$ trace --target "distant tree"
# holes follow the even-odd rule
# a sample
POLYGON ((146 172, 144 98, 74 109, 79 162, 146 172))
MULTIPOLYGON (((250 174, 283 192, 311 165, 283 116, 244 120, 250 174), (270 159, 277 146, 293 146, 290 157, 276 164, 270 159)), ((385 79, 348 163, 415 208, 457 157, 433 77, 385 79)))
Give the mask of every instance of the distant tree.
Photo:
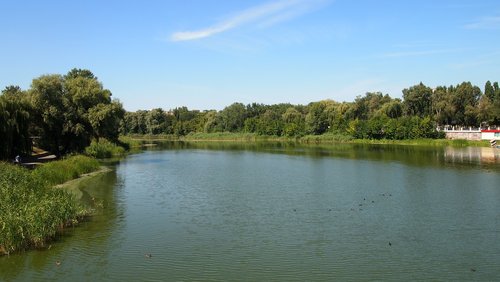
POLYGON ((325 109, 325 103, 320 101, 321 102, 313 102, 308 105, 308 112, 305 118, 306 128, 307 133, 317 135, 322 134, 327 131, 328 127, 328 120, 326 115, 324 111, 325 109))
POLYGON ((90 70, 84 69, 74 68, 68 72, 65 76, 64 78, 67 79, 71 79, 79 77, 93 80, 97 80, 97 78, 90 70))
POLYGON ((470 126, 474 125, 478 125, 476 111, 474 110, 478 103, 479 99, 481 95, 481 91, 479 87, 473 85, 469 82, 463 82, 455 88, 452 102, 456 110, 455 113, 455 118, 458 124, 470 126))
POLYGON ((440 125, 452 124, 454 120, 454 116, 455 110, 453 103, 453 99, 452 92, 447 87, 439 86, 434 90, 431 98, 432 104, 433 119, 440 125))
POLYGON ((208 133, 220 131, 219 123, 217 119, 217 111, 210 111, 205 114, 205 122, 203 126, 203 132, 208 133))
POLYGON ((253 104, 248 104, 246 107, 246 117, 249 118, 257 117, 264 113, 266 111, 267 107, 266 105, 257 103, 251 103, 253 104))
POLYGON ((483 125, 491 125, 495 123, 496 112, 493 104, 490 99, 487 95, 483 95, 480 99, 476 110, 479 123, 483 125))
POLYGON ((416 116, 423 117, 431 115, 432 111, 431 105, 432 93, 433 92, 431 88, 426 86, 421 82, 420 84, 413 86, 408 89, 403 89, 403 100, 404 110, 407 115, 412 116, 416 116))
POLYGON ((382 105, 382 107, 378 110, 379 115, 384 115, 388 117, 393 119, 401 117, 403 113, 403 106, 400 100, 399 99, 395 99, 382 105))
POLYGON ((490 101, 494 101, 495 99, 495 90, 490 81, 488 80, 485 84, 485 89, 484 94, 490 101))
POLYGON ((157 108, 151 110, 147 112, 145 119, 146 125, 146 132, 149 134, 159 134, 164 132, 166 128, 165 124, 166 118, 166 113, 161 108, 157 108))
POLYGON ((280 115, 278 113, 268 109, 258 118, 256 128, 256 132, 261 135, 280 136, 282 135, 283 127, 283 122, 280 115))
POLYGON ((241 103, 233 103, 233 104, 223 109, 220 113, 221 126, 224 131, 233 132, 240 132, 243 128, 246 117, 246 107, 241 103))

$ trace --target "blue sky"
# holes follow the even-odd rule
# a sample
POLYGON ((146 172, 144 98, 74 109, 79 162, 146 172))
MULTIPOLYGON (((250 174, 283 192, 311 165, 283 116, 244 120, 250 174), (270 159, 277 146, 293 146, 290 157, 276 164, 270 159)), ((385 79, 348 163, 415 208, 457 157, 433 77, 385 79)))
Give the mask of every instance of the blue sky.
POLYGON ((186 106, 192 109, 221 109, 234 102, 271 104, 285 102, 300 104, 326 99, 349 101, 369 91, 378 91, 401 98, 401 90, 420 82, 432 87, 470 81, 482 88, 487 80, 500 81, 500 0, 459 1, 433 0, 404 1, 374 0, 182 0, 134 1, 118 0, 60 1, 18 1, 0 2, 0 87, 16 85, 29 89, 32 79, 43 74, 63 74, 75 67, 90 69, 128 110, 186 106))

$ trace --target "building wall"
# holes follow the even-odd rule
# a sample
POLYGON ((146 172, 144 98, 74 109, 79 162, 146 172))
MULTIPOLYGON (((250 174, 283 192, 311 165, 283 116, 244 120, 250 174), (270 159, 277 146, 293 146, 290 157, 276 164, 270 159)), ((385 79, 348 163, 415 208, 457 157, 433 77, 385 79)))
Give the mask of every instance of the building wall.
POLYGON ((472 140, 480 140, 482 139, 482 135, 480 131, 446 131, 445 134, 446 139, 453 139, 472 140))
POLYGON ((481 139, 486 140, 500 140, 500 132, 482 132, 482 136, 481 139))

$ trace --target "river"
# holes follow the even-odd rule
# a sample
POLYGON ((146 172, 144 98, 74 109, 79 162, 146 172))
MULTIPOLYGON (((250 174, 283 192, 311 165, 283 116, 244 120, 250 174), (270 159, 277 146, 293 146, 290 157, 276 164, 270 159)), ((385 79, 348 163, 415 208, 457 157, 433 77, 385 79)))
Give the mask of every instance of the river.
POLYGON ((315 281, 356 281, 371 280, 394 281, 420 280, 449 281, 500 281, 500 150, 488 148, 442 148, 384 145, 301 145, 282 143, 243 144, 233 143, 177 143, 168 143, 131 155, 111 166, 111 171, 81 182, 82 202, 97 209, 96 215, 76 228, 70 228, 47 248, 0 257, 0 280, 7 281, 315 281))

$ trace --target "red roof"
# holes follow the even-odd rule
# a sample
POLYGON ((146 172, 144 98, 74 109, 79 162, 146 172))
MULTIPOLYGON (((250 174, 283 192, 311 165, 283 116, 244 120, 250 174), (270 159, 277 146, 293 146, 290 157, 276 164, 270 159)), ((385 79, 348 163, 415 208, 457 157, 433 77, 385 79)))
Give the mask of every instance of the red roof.
POLYGON ((500 129, 496 129, 498 130, 481 130, 481 132, 485 132, 496 133, 500 133, 500 129))

